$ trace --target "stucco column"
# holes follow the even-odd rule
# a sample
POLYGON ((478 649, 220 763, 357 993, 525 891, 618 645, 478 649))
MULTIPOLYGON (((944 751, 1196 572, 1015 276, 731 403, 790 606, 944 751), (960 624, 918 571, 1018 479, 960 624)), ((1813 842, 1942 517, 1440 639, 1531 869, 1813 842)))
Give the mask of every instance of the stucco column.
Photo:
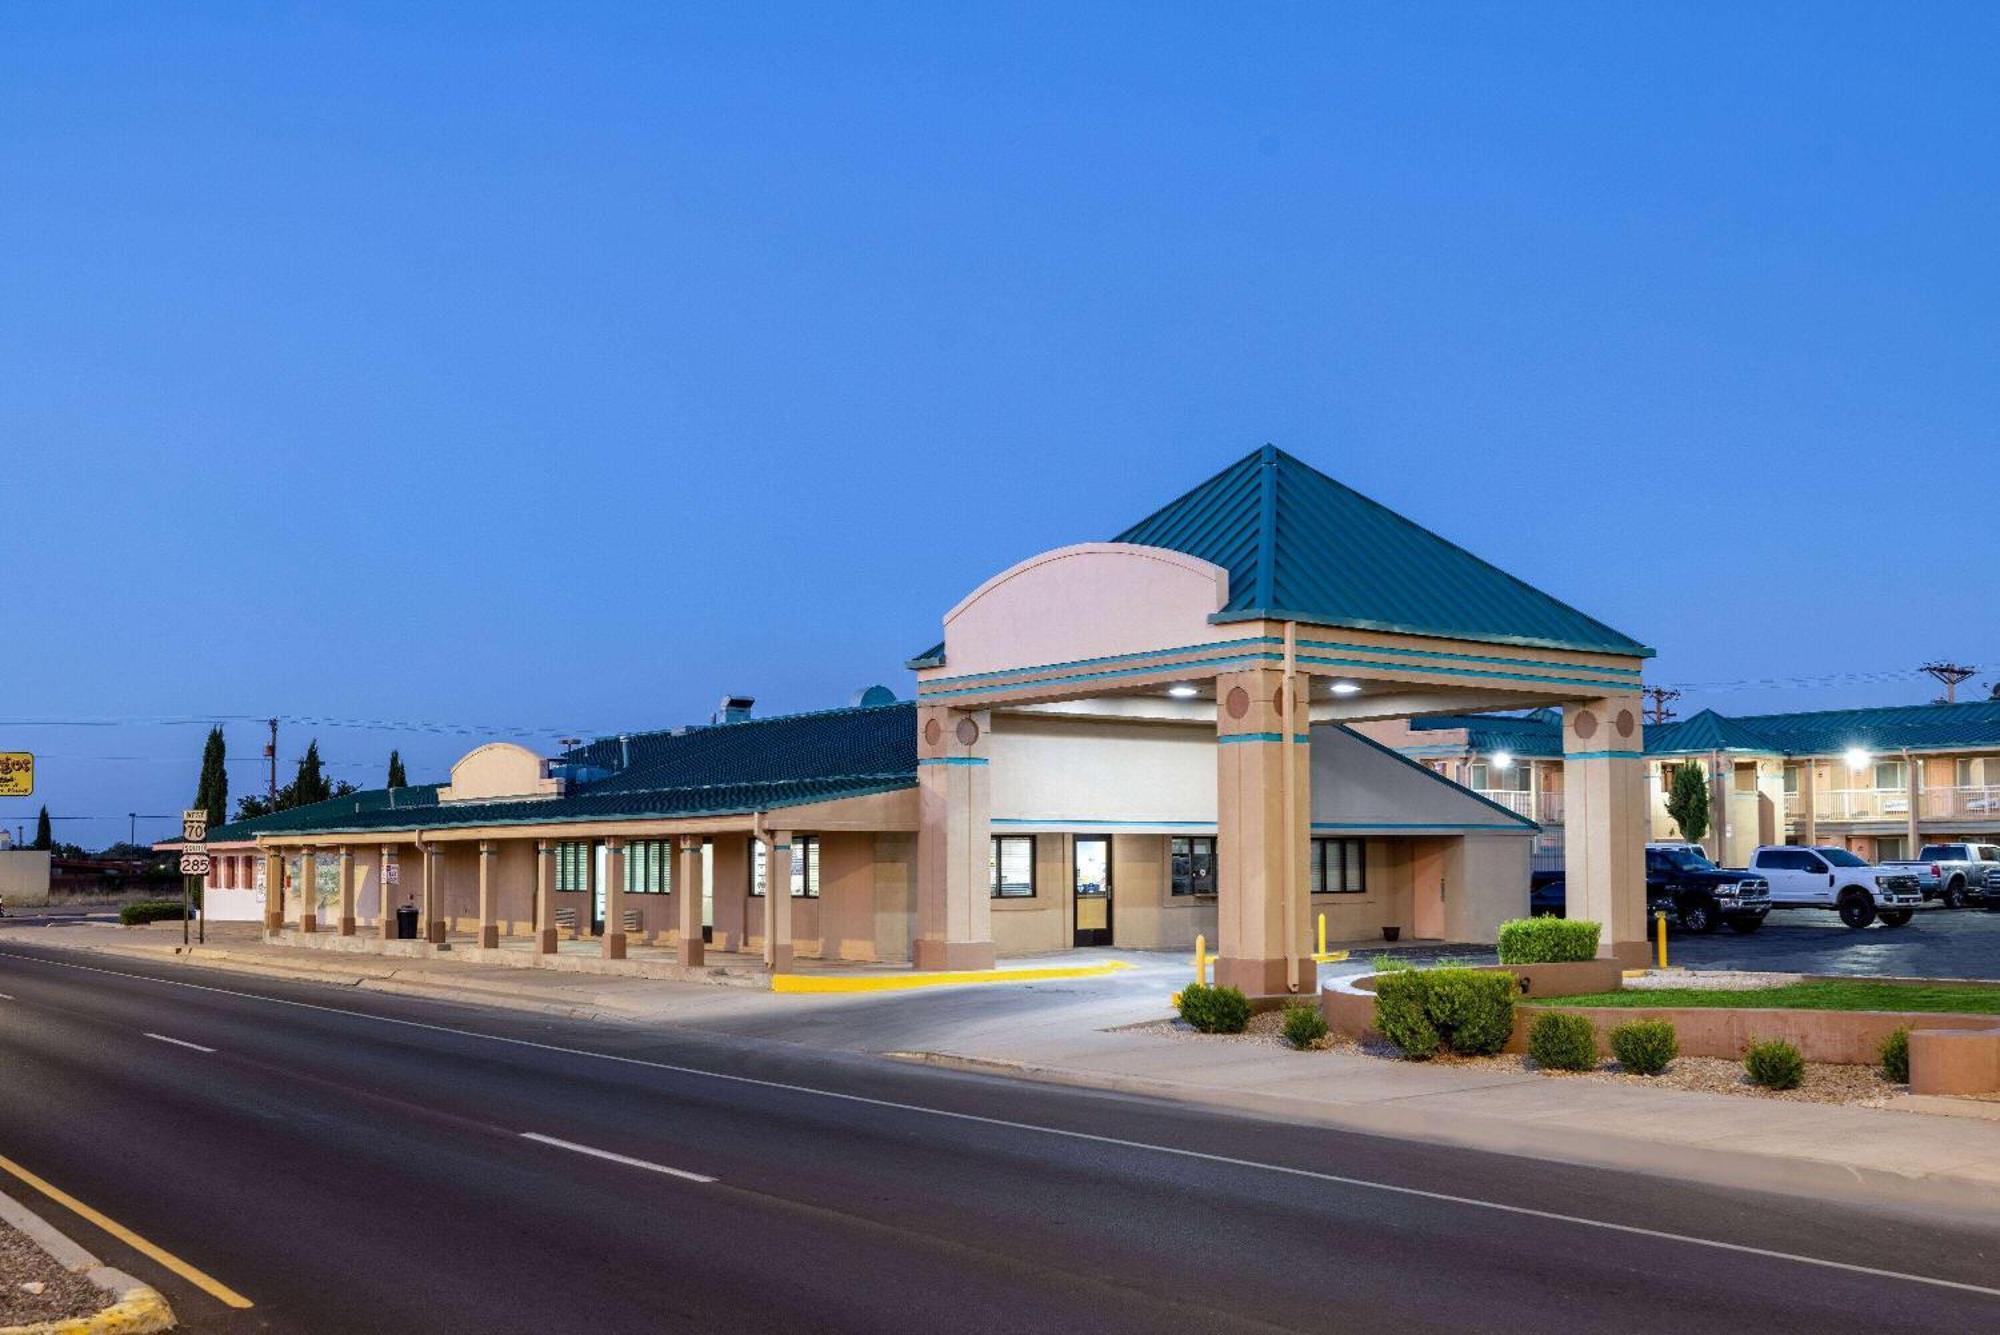
POLYGON ((679 838, 679 864, 673 879, 672 889, 676 899, 678 935, 677 950, 679 964, 691 966, 703 965, 705 958, 705 945, 702 932, 701 909, 703 896, 702 871, 702 836, 685 834, 679 838))
POLYGON ((305 933, 317 932, 317 853, 311 845, 300 848, 300 873, 298 879, 301 901, 298 923, 298 930, 305 933))
POLYGON ((792 931, 791 861, 792 855, 791 832, 770 832, 766 862, 765 930, 764 958, 772 973, 788 973, 794 969, 794 953, 792 931))
POLYGON ((378 938, 385 941, 394 939, 396 931, 395 920, 395 906, 391 883, 392 871, 396 866, 395 851, 391 846, 383 845, 377 851, 378 907, 378 938))
POLYGON ((269 850, 264 853, 265 869, 265 886, 264 923, 266 932, 274 934, 282 930, 284 925, 284 890, 285 860, 281 850, 269 850))
POLYGON ((340 902, 337 933, 342 936, 353 936, 356 932, 356 893, 353 852, 349 846, 341 845, 338 850, 338 875, 340 902))
POLYGON ((605 928, 601 944, 602 957, 608 959, 626 959, 626 934, 624 928, 624 897, 625 863, 624 840, 616 838, 609 838, 604 842, 607 850, 605 901, 605 928))
POLYGON ((438 911, 442 895, 441 872, 441 850, 436 844, 424 845, 422 863, 423 869, 422 886, 425 939, 432 945, 444 945, 447 939, 447 925, 438 911))
POLYGON ((1815 846, 1818 842, 1816 789, 1817 758, 1809 756, 1803 759, 1800 784, 1803 842, 1806 846, 1815 846))
POLYGON ((918 708, 919 817, 916 920, 913 962, 917 969, 959 970, 991 968, 996 960, 991 928, 990 861, 991 853, 988 739, 990 714, 932 706, 918 708))
POLYGON ((1906 750, 1903 756, 1905 766, 1908 810, 1906 819, 1907 845, 1904 858, 1915 859, 1922 845, 1919 831, 1923 759, 1911 756, 1906 750))
POLYGON ((1706 767, 1709 783, 1710 830, 1707 838, 1700 841, 1711 858, 1718 865, 1729 865, 1729 806, 1732 787, 1733 767, 1726 767, 1719 753, 1711 753, 1707 760, 1706 767))
POLYGON ((495 888, 493 878, 497 847, 493 841, 481 840, 478 846, 478 927, 477 944, 482 948, 493 949, 498 947, 499 932, 495 911, 495 888))
POLYGON ((1310 751, 1306 706, 1308 677, 1296 676, 1288 705, 1283 671, 1261 668, 1218 675, 1216 682, 1218 948, 1215 981, 1256 997, 1317 990, 1309 931, 1310 751))
POLYGON ((1647 820, 1641 715, 1637 696, 1610 696, 1564 706, 1564 729, 1567 917, 1601 923, 1599 955, 1639 967, 1648 960, 1644 852, 1647 820))
POLYGON ((536 842, 536 905, 535 916, 536 928, 535 949, 537 954, 552 955, 557 952, 558 933, 554 915, 554 888, 553 847, 550 841, 543 839, 536 842))

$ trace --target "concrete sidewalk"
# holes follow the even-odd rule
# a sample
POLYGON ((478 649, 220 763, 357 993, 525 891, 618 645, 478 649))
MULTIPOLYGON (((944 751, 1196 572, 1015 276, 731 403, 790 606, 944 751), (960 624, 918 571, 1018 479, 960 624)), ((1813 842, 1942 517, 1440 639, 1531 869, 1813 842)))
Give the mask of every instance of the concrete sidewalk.
POLYGON ((897 1056, 956 1068, 1166 1098, 1380 1135, 1794 1194, 1860 1197, 1922 1210, 1963 1209, 1990 1219, 2000 1208, 2000 1121, 1979 1115, 2000 1105, 1906 1098, 1889 1108, 1828 1105, 1569 1079, 1464 1066, 1405 1062, 1349 1052, 1299 1052, 1275 1043, 1244 1039, 1194 1038, 1131 1030, 1053 1032, 1035 1026, 1013 1036, 992 1033, 897 1056), (1959 1115, 1935 1115, 1948 1102, 1959 1115))

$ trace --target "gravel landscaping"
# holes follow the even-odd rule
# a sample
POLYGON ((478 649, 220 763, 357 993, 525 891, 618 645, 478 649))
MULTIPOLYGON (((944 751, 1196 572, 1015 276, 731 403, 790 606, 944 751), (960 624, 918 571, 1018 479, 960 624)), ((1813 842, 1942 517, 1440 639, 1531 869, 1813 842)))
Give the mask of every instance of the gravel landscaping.
POLYGON ((0 1327, 34 1324, 90 1315, 108 1305, 110 1297, 83 1277, 62 1266, 25 1235, 8 1224, 0 1223, 0 1327))

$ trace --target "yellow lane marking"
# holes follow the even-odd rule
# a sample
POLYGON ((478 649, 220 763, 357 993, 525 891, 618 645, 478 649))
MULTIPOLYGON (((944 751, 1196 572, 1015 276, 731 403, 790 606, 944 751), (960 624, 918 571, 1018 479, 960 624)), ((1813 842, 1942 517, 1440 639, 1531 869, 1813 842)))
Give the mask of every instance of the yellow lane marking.
POLYGON ((771 991, 787 993, 839 993, 901 990, 933 986, 980 983, 1019 982, 1099 977, 1135 967, 1122 960, 1097 965, 1052 967, 1032 969, 995 969, 885 975, 779 974, 772 978, 771 991))
POLYGON ((197 1268, 161 1248, 63 1191, 5 1156, 0 1156, 0 1168, 103 1231, 125 1243, 231 1308, 247 1309, 254 1305, 251 1300, 197 1268))

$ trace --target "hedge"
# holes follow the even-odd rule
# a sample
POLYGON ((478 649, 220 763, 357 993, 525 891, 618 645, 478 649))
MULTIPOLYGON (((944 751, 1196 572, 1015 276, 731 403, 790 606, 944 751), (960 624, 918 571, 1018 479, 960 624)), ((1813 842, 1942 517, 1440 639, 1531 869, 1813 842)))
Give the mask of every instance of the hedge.
POLYGON ((1251 1008, 1245 994, 1235 987, 1206 985, 1197 983, 1184 987, 1178 995, 1178 1006, 1180 1017, 1199 1032, 1234 1034, 1244 1032, 1251 1015, 1251 1008))
POLYGON ((1400 971, 1377 976, 1375 1028, 1411 1060, 1426 1060, 1444 1050, 1463 1055, 1491 1055, 1499 1052, 1511 1034, 1514 1000, 1518 984, 1513 974, 1460 968, 1441 968, 1400 971))
POLYGON ((120 923, 128 926, 168 920, 179 921, 185 917, 184 905, 178 900, 146 900, 125 905, 120 910, 120 923))
POLYGON ((1909 1083, 1909 1028, 1900 1026, 1884 1040, 1879 1049, 1879 1057, 1884 1077, 1893 1083, 1904 1084, 1909 1083))
POLYGON ((1610 1032, 1608 1038, 1613 1054, 1624 1071, 1644 1076, 1653 1076, 1662 1073, 1678 1054, 1677 1035, 1671 1022, 1664 1020, 1636 1020, 1617 1025, 1610 1032))
POLYGON ((1785 1040, 1775 1040, 1753 1041, 1746 1050, 1744 1064, 1747 1077, 1753 1084, 1778 1091, 1794 1089, 1802 1082, 1806 1066, 1798 1048, 1785 1040))
POLYGON ((1601 928, 1595 921, 1546 917, 1507 920, 1499 929, 1498 944, 1499 959, 1502 964, 1523 965, 1586 961, 1596 958, 1601 928))
POLYGON ((1528 1052, 1533 1061, 1542 1068, 1567 1071, 1588 1071, 1596 1068, 1598 1057, 1594 1026, 1587 1017, 1570 1012, 1552 1011, 1535 1019, 1528 1034, 1528 1052))
POLYGON ((1286 1040, 1295 1048, 1303 1050, 1312 1046, 1327 1035, 1329 1027, 1317 1004, 1302 1001, 1288 1004, 1283 1014, 1282 1033, 1286 1040))

